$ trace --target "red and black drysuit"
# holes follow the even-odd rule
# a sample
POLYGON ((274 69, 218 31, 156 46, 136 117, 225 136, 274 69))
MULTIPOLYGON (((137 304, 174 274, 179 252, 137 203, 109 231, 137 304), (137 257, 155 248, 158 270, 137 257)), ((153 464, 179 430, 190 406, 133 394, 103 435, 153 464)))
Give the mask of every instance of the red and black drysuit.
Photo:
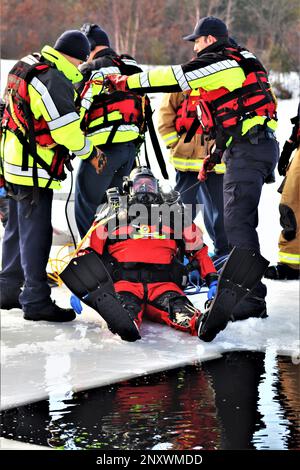
POLYGON ((212 262, 208 255, 208 248, 203 243, 201 230, 193 223, 189 224, 183 228, 181 240, 175 239, 173 226, 140 224, 139 229, 131 222, 126 221, 125 224, 108 224, 100 225, 91 233, 89 247, 96 251, 102 258, 109 270, 114 281, 114 286, 124 307, 133 315, 138 326, 140 327, 144 314, 154 322, 164 323, 182 331, 186 331, 193 335, 197 335, 198 320, 201 313, 193 305, 185 295, 182 289, 176 281, 176 259, 179 253, 188 257, 190 261, 195 261, 202 277, 209 284, 217 278, 216 271, 212 262))

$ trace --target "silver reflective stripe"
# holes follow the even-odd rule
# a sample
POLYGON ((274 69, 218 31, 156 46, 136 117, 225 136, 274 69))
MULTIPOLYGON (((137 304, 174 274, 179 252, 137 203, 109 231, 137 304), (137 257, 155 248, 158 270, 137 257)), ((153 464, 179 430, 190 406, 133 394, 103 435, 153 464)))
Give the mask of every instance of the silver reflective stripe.
POLYGON ((93 98, 92 94, 93 92, 91 84, 88 89, 86 91, 84 95, 84 97, 81 102, 81 106, 87 110, 89 109, 92 103, 92 98, 93 98))
POLYGON ((66 125, 76 121, 76 120, 80 119, 77 113, 75 112, 71 112, 52 121, 47 122, 48 125, 50 130, 54 130, 58 128, 60 128, 66 125))
POLYGON ((138 127, 133 124, 128 124, 130 125, 120 125, 117 130, 117 132, 120 132, 133 131, 138 133, 139 131, 138 127))
POLYGON ((30 65, 34 65, 34 64, 39 62, 37 58, 32 55, 28 55, 30 56, 26 56, 21 59, 21 61, 26 63, 30 65))
POLYGON ((187 73, 186 76, 184 74, 181 66, 179 65, 175 65, 177 66, 172 66, 173 72, 180 86, 183 91, 190 90, 190 87, 186 78, 187 78, 187 73))
MULTIPOLYGON (((20 166, 14 165, 4 161, 4 168, 5 172, 18 176, 28 177, 32 177, 32 167, 25 171, 24 172, 20 166)), ((39 178, 50 179, 50 176, 46 170, 39 168, 37 168, 38 176, 39 178)))
POLYGON ((89 100, 85 98, 84 98, 81 103, 81 105, 84 109, 89 110, 90 107, 92 102, 89 100))
POLYGON ((150 87, 149 79, 148 74, 148 72, 141 72, 139 76, 141 87, 150 87))
POLYGON ((137 62, 133 59, 124 58, 120 59, 123 60, 121 61, 127 65, 129 65, 138 66, 137 62))
POLYGON ((34 77, 30 83, 33 87, 41 96, 43 102, 51 119, 52 120, 56 119, 60 117, 60 115, 46 87, 38 78, 34 77))
POLYGON ((242 51, 241 54, 242 55, 247 59, 249 58, 253 58, 256 59, 256 56, 252 53, 248 51, 242 51))
POLYGON ((92 136, 105 132, 111 132, 113 128, 113 126, 111 126, 104 128, 96 130, 98 131, 91 132, 87 134, 88 137, 92 136))
POLYGON ((91 76, 91 79, 103 78, 104 75, 113 74, 120 74, 120 70, 118 67, 112 66, 110 67, 104 67, 102 68, 97 72, 91 76))
POLYGON ((201 78, 205 76, 211 75, 220 71, 232 68, 239 67, 239 65, 237 61, 233 60, 225 60, 217 63, 212 64, 205 67, 188 72, 185 75, 187 80, 190 81, 195 80, 201 78))
POLYGON ((85 139, 86 142, 84 147, 81 150, 75 151, 72 152, 77 156, 79 156, 84 155, 89 153, 91 148, 92 144, 88 139, 85 139))
MULTIPOLYGON (((117 128, 117 132, 127 132, 129 131, 139 133, 139 131, 138 127, 133 124, 128 124, 130 125, 121 125, 117 128)), ((112 131, 113 127, 114 126, 108 126, 110 127, 106 127, 93 132, 88 133, 87 136, 90 137, 98 134, 105 133, 109 133, 112 131)))

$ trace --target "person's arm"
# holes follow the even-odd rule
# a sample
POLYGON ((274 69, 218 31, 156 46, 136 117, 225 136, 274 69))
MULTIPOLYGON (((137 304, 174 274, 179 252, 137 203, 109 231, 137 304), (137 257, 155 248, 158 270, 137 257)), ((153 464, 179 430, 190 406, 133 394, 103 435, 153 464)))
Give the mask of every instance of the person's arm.
POLYGON ((29 86, 28 89, 31 100, 33 113, 37 108, 46 121, 48 125, 52 137, 55 142, 68 148, 70 152, 83 159, 93 158, 97 156, 97 150, 89 139, 87 139, 81 130, 80 125, 80 118, 77 112, 74 101, 75 95, 75 91, 71 83, 56 70, 52 70, 43 76, 34 77, 29 86))
POLYGON ((109 75, 107 78, 113 88, 124 91, 129 90, 146 93, 149 92, 174 92, 202 88, 206 90, 213 90, 225 87, 230 91, 240 87, 245 79, 245 75, 242 69, 236 60, 228 60, 221 56, 217 59, 208 54, 182 65, 175 65, 164 67, 158 67, 147 72, 139 73, 129 76, 117 76, 109 75))
POLYGON ((167 148, 171 148, 176 145, 180 138, 175 127, 177 112, 178 109, 183 100, 183 95, 181 91, 177 93, 168 93, 163 95, 162 101, 159 109, 158 120, 158 131, 165 144, 167 148))
POLYGON ((289 165, 290 158, 293 152, 298 146, 299 135, 300 107, 299 103, 298 111, 298 115, 290 120, 294 125, 290 138, 286 141, 281 152, 280 157, 278 163, 278 171, 279 175, 284 176, 286 175, 286 172, 289 165))
POLYGON ((208 248, 203 242, 203 235, 201 229, 193 223, 189 226, 184 228, 183 233, 183 239, 185 246, 185 251, 188 258, 190 262, 196 260, 198 268, 202 278, 204 278, 209 286, 211 282, 217 279, 217 275, 216 270, 213 263, 211 259, 208 255, 208 248))

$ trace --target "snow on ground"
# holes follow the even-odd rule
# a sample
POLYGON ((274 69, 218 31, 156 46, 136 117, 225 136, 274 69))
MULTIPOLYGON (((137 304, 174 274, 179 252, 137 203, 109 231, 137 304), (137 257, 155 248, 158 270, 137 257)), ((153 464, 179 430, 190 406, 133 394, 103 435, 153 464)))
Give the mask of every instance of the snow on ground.
MULTIPOLYGON (((127 343, 110 333, 97 313, 86 307, 81 315, 74 322, 59 325, 43 322, 31 322, 23 320, 21 310, 2 311, 1 319, 2 335, 1 360, 2 364, 1 377, 1 407, 4 409, 46 398, 62 399, 71 395, 73 391, 82 390, 108 384, 132 377, 177 367, 214 358, 226 351, 246 349, 251 350, 263 350, 271 348, 275 352, 290 355, 296 362, 299 351, 299 286, 297 281, 285 282, 267 281, 268 291, 268 319, 253 319, 229 324, 225 331, 221 332, 212 343, 205 343, 196 338, 161 325, 145 322, 141 328, 142 340, 135 343, 127 343)), ((277 262, 277 244, 280 231, 278 205, 280 197, 276 191, 281 181, 277 174, 277 183, 264 186, 259 211, 259 233, 262 249, 262 254, 272 262, 277 262)), ((279 103, 279 128, 277 134, 281 148, 291 129, 289 119, 297 113, 297 98, 279 103)), ((55 227, 66 229, 62 202, 54 201, 53 222, 55 227)), ((53 289, 53 297, 62 306, 68 307, 70 292, 64 287, 53 289)), ((6 60, 1 70, 2 88, 5 81, 5 74, 11 65, 6 60)), ((205 299, 204 295, 190 297, 197 306, 202 306, 205 299)), ((152 108, 157 108, 160 99, 159 95, 151 95, 152 108)), ((150 149, 150 157, 155 174, 159 177, 159 171, 150 149)), ((168 165, 171 181, 174 181, 174 170, 168 165)), ((63 190, 68 192, 69 182, 64 184, 63 190)), ((52 251, 56 253, 58 248, 54 247, 52 251)))

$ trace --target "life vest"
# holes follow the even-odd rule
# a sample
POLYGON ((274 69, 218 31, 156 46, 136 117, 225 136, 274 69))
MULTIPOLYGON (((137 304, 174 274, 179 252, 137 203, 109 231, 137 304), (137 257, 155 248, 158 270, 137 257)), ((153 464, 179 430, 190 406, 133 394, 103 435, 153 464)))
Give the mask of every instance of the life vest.
MULTIPOLYGON (((44 62, 40 62, 40 54, 34 54, 27 56, 16 63, 9 73, 7 85, 5 92, 5 98, 6 104, 2 121, 2 127, 3 131, 8 130, 16 135, 23 147, 22 170, 27 172, 29 154, 33 157, 35 167, 38 164, 47 171, 50 177, 49 181, 46 187, 49 187, 53 179, 59 180, 63 180, 67 177, 64 171, 64 164, 69 152, 64 146, 56 144, 51 135, 47 122, 42 116, 38 119, 35 118, 30 107, 30 97, 28 91, 28 86, 32 79, 36 76, 47 71, 51 66, 44 62), (48 148, 54 148, 54 153, 52 162, 49 166, 37 153, 37 145, 48 148)), ((36 179, 35 183, 38 185, 36 179)))
MULTIPOLYGON (((214 90, 209 91, 199 87, 200 98, 197 107, 197 117, 192 125, 187 137, 186 141, 189 141, 195 133, 195 129, 201 125, 203 133, 215 139, 217 130, 222 130, 229 135, 240 134, 241 127, 244 120, 256 116, 266 116, 268 120, 272 119, 276 119, 276 99, 271 89, 268 79, 267 73, 262 65, 259 61, 253 54, 246 50, 228 47, 221 52, 228 58, 237 61, 239 65, 242 69, 246 77, 241 87, 231 91, 224 87, 214 90)), ((216 57, 221 57, 217 53, 216 57)))
POLYGON ((117 128, 122 124, 134 124, 141 129, 144 122, 144 117, 142 101, 141 97, 132 92, 115 91, 111 94, 101 93, 94 97, 91 107, 85 115, 83 123, 83 128, 86 132, 89 128, 91 123, 100 118, 103 118, 101 123, 91 128, 93 132, 112 125, 117 128), (108 115, 116 110, 121 116, 119 119, 110 120, 108 115))
POLYGON ((217 90, 208 91, 200 88, 200 92, 201 98, 199 102, 201 124, 206 133, 214 126, 221 127, 225 130, 231 130, 245 119, 257 116, 265 116, 269 119, 276 119, 276 100, 272 92, 268 79, 267 73, 262 65, 255 56, 248 51, 244 51, 234 48, 226 48, 223 52, 225 56, 238 62, 246 77, 241 87, 230 92, 227 88, 223 87, 217 90))
MULTIPOLYGON (((100 93, 93 98, 93 101, 82 122, 82 130, 87 133, 90 131, 95 132, 109 126, 113 126, 108 141, 112 141, 115 133, 120 125, 125 124, 132 124, 136 125, 141 133, 145 131, 144 109, 145 105, 143 98, 139 95, 133 92, 114 91, 113 93, 100 93), (110 114, 117 111, 120 116, 118 119, 110 119, 110 114), (101 117, 99 124, 91 126, 92 123, 101 117)), ((119 56, 112 56, 111 58, 114 63, 119 68, 121 75, 131 75, 141 71, 132 57, 128 55, 123 54, 119 56)), ((89 80, 86 84, 81 94, 81 99, 83 99, 90 85, 93 84, 93 80, 89 80)), ((94 82, 98 84, 97 80, 94 82)))
MULTIPOLYGON (((190 92, 183 94, 184 98, 176 113, 175 127, 179 135, 186 133, 190 129, 194 122, 197 117, 197 106, 199 105, 200 97, 199 90, 193 90, 190 92)), ((198 126, 197 133, 202 133, 202 128, 198 126)))

